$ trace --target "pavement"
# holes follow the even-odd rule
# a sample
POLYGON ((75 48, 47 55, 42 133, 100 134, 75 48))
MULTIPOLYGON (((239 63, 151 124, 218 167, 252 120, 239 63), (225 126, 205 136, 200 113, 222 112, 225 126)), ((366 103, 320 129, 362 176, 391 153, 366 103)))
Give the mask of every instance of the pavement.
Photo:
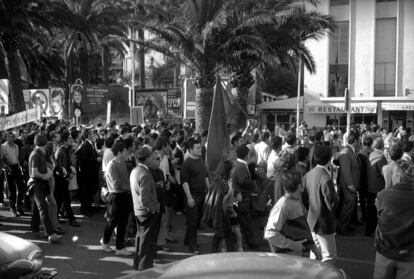
MULTIPOLYGON (((45 252, 44 268, 59 273, 53 278, 60 279, 94 279, 119 278, 136 272, 133 268, 133 257, 116 256, 115 252, 107 253, 101 250, 99 241, 102 237, 105 224, 104 216, 104 209, 87 219, 81 215, 75 215, 81 226, 77 228, 71 227, 68 223, 62 224, 62 229, 67 231, 61 244, 51 244, 45 239, 30 232, 30 216, 12 217, 7 207, 0 207, 0 230, 29 240, 38 245, 45 252)), ((356 278, 369 279, 373 277, 375 252, 374 239, 362 236, 363 226, 358 226, 353 236, 337 236, 337 243, 338 257, 337 266, 343 269, 350 278, 356 278)), ((179 243, 169 243, 168 247, 172 250, 168 252, 160 251, 158 263, 163 264, 193 256, 183 243, 185 228, 185 217, 181 215, 174 215, 174 236, 179 243)), ((198 231, 198 239, 201 254, 210 253, 213 232, 211 228, 206 228, 198 231)), ((266 223, 266 217, 256 217, 258 240, 264 234, 260 229, 266 223)), ((261 251, 269 251, 266 242, 262 240, 261 251)), ((79 204, 73 203, 74 213, 79 213, 79 204)), ((115 239, 111 241, 111 246, 114 250, 115 239)), ((127 249, 133 251, 133 246, 127 249)))

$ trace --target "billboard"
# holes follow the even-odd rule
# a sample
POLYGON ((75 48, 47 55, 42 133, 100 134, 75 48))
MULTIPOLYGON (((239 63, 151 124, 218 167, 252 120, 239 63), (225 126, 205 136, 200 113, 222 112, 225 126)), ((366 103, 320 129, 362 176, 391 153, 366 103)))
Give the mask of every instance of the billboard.
POLYGON ((23 91, 26 108, 26 110, 32 109, 33 108, 40 107, 42 117, 46 117, 51 116, 50 113, 50 90, 48 89, 28 89, 23 91))
POLYGON ((142 106, 144 110, 144 120, 153 120, 166 117, 173 118, 181 118, 182 116, 181 110, 182 110, 181 92, 180 88, 162 88, 140 89, 136 88, 135 93, 135 104, 138 106, 142 106))
POLYGON ((129 116, 128 93, 128 88, 119 86, 99 86, 76 84, 72 84, 70 92, 70 117, 74 119, 76 109, 80 114, 80 124, 97 123, 106 123, 108 101, 111 101, 111 112, 110 119, 114 119, 118 122, 128 122, 130 117, 129 116))
POLYGON ((7 79, 0 79, 0 115, 7 115, 9 112, 9 80, 7 79))

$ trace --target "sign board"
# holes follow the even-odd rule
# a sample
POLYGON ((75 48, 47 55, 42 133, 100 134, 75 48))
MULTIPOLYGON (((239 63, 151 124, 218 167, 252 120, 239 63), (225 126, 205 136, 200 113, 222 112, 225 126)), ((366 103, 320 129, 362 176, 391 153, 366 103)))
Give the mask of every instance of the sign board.
POLYGON ((173 117, 177 117, 181 118, 182 116, 182 105, 181 107, 182 102, 181 89, 179 88, 172 88, 167 90, 167 115, 173 117))
POLYGON ((49 108, 48 115, 57 117, 62 120, 62 117, 65 112, 65 90, 62 88, 50 88, 50 104, 49 108))
POLYGON ((130 124, 133 125, 139 125, 144 123, 144 107, 142 106, 137 106, 135 107, 131 107, 130 110, 130 124))
POLYGON ((70 117, 74 117, 77 108, 81 113, 80 122, 79 124, 92 123, 102 123, 106 122, 108 114, 108 101, 111 101, 110 119, 114 119, 118 122, 128 122, 130 117, 129 115, 128 94, 128 88, 120 86, 97 86, 89 85, 75 84, 71 86, 70 101, 70 117))
POLYGON ((0 115, 7 115, 9 112, 9 80, 7 79, 0 79, 0 115))
POLYGON ((194 84, 194 79, 185 79, 184 84, 184 92, 183 101, 184 105, 183 110, 184 114, 184 118, 189 119, 195 119, 196 98, 196 88, 194 84))
MULTIPOLYGON (((320 114, 342 113, 346 113, 345 104, 343 103, 320 103, 316 104, 310 103, 305 106, 305 110, 307 113, 320 114)), ((377 103, 371 103, 353 103, 351 107, 351 114, 375 114, 377 111, 377 103)))
POLYGON ((18 113, 5 117, 0 118, 0 130, 4 131, 9 129, 23 125, 27 123, 36 121, 40 119, 40 107, 37 107, 18 113))
POLYGON ((42 117, 48 117, 53 115, 51 115, 50 104, 50 89, 46 88, 48 89, 33 89, 23 90, 24 97, 26 105, 26 110, 37 107, 41 107, 41 111, 42 117))
POLYGON ((166 114, 168 109, 167 105, 168 95, 168 89, 158 89, 154 88, 150 89, 143 89, 135 88, 135 104, 138 106, 142 106, 144 110, 144 120, 153 120, 158 119, 158 116, 162 110, 164 116, 166 114))
POLYGON ((381 106, 383 110, 391 111, 395 110, 396 111, 414 111, 414 102, 408 103, 403 103, 399 102, 399 103, 386 102, 382 102, 381 106))

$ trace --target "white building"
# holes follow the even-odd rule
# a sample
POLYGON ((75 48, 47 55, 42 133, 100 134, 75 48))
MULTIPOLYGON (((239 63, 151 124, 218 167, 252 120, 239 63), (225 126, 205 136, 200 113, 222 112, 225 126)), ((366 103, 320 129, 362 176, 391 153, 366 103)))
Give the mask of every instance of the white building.
POLYGON ((344 127, 346 117, 344 113, 336 113, 342 111, 331 107, 344 107, 343 95, 345 88, 349 88, 353 106, 352 120, 356 123, 364 122, 368 123, 372 121, 388 129, 394 129, 401 125, 413 128, 414 90, 414 0, 408 0, 322 0, 318 6, 318 10, 333 17, 337 25, 336 30, 330 35, 319 41, 308 42, 308 46, 314 55, 317 66, 317 74, 305 73, 305 87, 320 101, 314 102, 305 102, 304 117, 309 125, 322 126, 333 121, 340 121, 340 125, 344 127))
POLYGON ((343 128, 346 124, 346 115, 344 111, 344 89, 349 88, 352 99, 352 121, 356 123, 368 123, 373 122, 388 129, 394 129, 401 125, 413 129, 414 94, 414 0, 320 0, 317 9, 321 12, 332 16, 337 26, 334 32, 318 41, 308 41, 307 45, 315 58, 317 69, 316 75, 305 71, 304 83, 306 90, 303 108, 303 117, 310 126, 322 127, 333 122, 338 122, 343 128))

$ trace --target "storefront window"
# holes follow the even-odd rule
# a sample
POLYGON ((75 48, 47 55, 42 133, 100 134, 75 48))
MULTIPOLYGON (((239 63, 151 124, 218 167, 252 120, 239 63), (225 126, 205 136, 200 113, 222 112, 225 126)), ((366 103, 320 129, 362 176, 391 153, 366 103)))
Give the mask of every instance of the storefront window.
POLYGON ((329 46, 329 91, 328 96, 333 97, 344 96, 344 92, 348 85, 348 69, 349 47, 349 24, 348 20, 343 22, 337 22, 337 27, 334 32, 330 35, 329 46))
POLYGON ((395 87, 396 65, 396 18, 384 18, 376 20, 375 56, 375 73, 374 96, 395 96, 395 87))

